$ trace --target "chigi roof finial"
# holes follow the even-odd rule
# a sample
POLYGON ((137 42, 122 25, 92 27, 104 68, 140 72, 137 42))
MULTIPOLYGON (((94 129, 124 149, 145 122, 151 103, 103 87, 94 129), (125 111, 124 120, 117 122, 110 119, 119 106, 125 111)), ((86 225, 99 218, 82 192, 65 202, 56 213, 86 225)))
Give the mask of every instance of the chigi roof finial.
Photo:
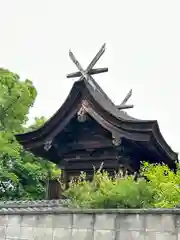
MULTIPOLYGON (((71 50, 69 50, 69 55, 74 64, 76 65, 79 71, 79 72, 72 73, 67 75, 67 78, 71 78, 80 77, 79 80, 79 81, 83 80, 87 83, 85 84, 89 84, 94 88, 92 89, 97 90, 99 91, 103 94, 105 98, 113 104, 113 103, 106 94, 99 86, 91 75, 107 72, 108 70, 108 68, 101 68, 93 69, 93 68, 105 51, 106 47, 106 44, 104 43, 98 52, 88 66, 86 70, 83 69, 83 68, 71 50)), ((133 105, 126 105, 126 103, 131 96, 132 94, 132 90, 130 90, 126 97, 124 99, 121 103, 122 104, 115 106, 120 110, 132 108, 133 108, 133 105)))
POLYGON ((73 51, 69 50, 69 55, 74 64, 76 65, 79 70, 79 72, 72 73, 67 75, 67 78, 71 78, 80 77, 79 81, 80 80, 83 80, 83 78, 87 80, 87 81, 91 79, 91 75, 107 72, 108 70, 108 68, 101 68, 93 69, 93 68, 105 51, 105 48, 106 44, 103 44, 103 45, 96 55, 95 56, 88 66, 86 70, 83 69, 81 65, 78 61, 75 56, 72 52, 73 51))

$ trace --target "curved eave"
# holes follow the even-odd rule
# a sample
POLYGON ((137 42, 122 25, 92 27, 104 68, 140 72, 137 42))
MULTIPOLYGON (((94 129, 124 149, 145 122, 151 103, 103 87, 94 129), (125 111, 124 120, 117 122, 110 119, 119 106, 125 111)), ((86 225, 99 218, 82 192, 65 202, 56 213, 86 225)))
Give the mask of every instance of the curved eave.
POLYGON ((81 98, 81 94, 83 90, 82 88, 82 84, 79 83, 81 82, 75 82, 72 87, 70 92, 68 96, 62 105, 54 115, 41 127, 36 130, 21 134, 16 134, 15 136, 18 142, 22 144, 23 142, 34 141, 38 140, 38 139, 46 137, 48 134, 50 132, 58 125, 59 121, 63 120, 63 119, 66 115, 69 110, 74 107, 75 102, 76 102, 81 98))
POLYGON ((88 91, 89 93, 96 102, 98 104, 106 111, 111 115, 116 118, 120 125, 121 124, 127 124, 131 127, 128 129, 127 125, 122 128, 127 129, 133 130, 134 129, 136 131, 140 123, 145 129, 146 132, 148 126, 144 126, 150 124, 150 121, 137 120, 128 116, 127 114, 117 109, 114 104, 110 104, 107 99, 100 94, 100 96, 98 92, 94 93, 90 85, 91 84, 85 84, 84 81, 78 81, 73 84, 73 85, 69 94, 65 101, 59 109, 43 126, 38 129, 37 130, 21 134, 16 134, 16 139, 21 143, 29 141, 33 141, 38 139, 43 138, 49 134, 58 124, 58 122, 62 120, 66 114, 67 111, 74 107, 74 103, 77 99, 79 95, 83 94, 84 90, 88 91), (109 111, 111 112, 108 112, 107 107, 108 106, 109 106, 109 111), (104 105, 102 107, 102 105, 103 100, 104 101, 104 105), (110 109, 112 108, 113 110, 110 109))
POLYGON ((154 140, 157 145, 158 143, 158 145, 167 157, 171 159, 172 161, 177 162, 178 160, 178 153, 174 152, 172 149, 165 140, 161 133, 158 123, 156 122, 153 127, 152 134, 152 140, 154 140))

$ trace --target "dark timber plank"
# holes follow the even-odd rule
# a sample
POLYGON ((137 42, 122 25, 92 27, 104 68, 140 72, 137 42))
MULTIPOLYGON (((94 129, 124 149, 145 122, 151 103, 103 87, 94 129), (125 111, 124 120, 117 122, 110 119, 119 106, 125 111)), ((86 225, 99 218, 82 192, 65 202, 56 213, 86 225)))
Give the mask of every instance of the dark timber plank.
MULTIPOLYGON (((93 75, 103 73, 108 72, 108 68, 99 68, 95 69, 91 69, 89 72, 90 75, 93 75)), ((79 72, 75 72, 67 75, 67 78, 71 78, 80 77, 82 76, 82 74, 79 70, 79 72)))
POLYGON ((121 103, 120 105, 125 105, 125 104, 129 99, 132 95, 132 88, 128 93, 124 99, 121 103))
POLYGON ((133 105, 116 105, 116 107, 120 110, 133 108, 135 106, 133 105))

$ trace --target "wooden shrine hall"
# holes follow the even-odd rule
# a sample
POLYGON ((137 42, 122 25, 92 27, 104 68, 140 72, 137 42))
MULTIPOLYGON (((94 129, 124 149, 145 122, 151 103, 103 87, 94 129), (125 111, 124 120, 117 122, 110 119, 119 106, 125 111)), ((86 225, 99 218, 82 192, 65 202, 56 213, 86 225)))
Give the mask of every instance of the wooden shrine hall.
POLYGON ((77 67, 79 72, 73 73, 66 76, 70 78, 80 77, 74 83, 67 98, 64 103, 54 115, 41 127, 37 130, 31 132, 15 135, 18 142, 28 151, 32 152, 34 155, 42 157, 56 163, 63 170, 65 183, 68 183, 73 176, 78 176, 82 170, 91 178, 94 171, 94 166, 97 170, 103 162, 103 169, 107 170, 110 174, 113 174, 121 169, 123 169, 131 173, 139 171, 141 161, 147 161, 151 163, 166 163, 171 169, 175 168, 178 156, 165 141, 160 131, 158 122, 154 120, 139 120, 128 115, 124 110, 134 106, 128 105, 127 102, 133 92, 130 91, 120 105, 116 106, 105 93, 94 79, 92 75, 107 72, 108 68, 102 68, 94 69, 95 65, 105 51, 105 43, 89 65, 85 71, 70 50, 69 55, 71 59, 77 67))

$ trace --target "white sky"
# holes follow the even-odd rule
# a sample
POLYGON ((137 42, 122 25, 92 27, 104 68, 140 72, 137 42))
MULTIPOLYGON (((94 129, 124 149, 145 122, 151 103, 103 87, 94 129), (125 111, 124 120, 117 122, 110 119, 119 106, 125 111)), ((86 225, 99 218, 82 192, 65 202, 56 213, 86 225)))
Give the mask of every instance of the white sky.
POLYGON ((30 115, 31 117, 43 115, 49 117, 59 108, 65 99, 72 85, 74 80, 66 78, 66 74, 77 70, 67 55, 70 47, 85 68, 105 41, 107 45, 107 49, 104 55, 97 65, 101 67, 109 67, 109 72, 95 77, 106 92, 118 105, 131 87, 133 91, 133 95, 129 102, 134 104, 135 108, 127 111, 130 115, 143 119, 157 119, 164 137, 174 150, 180 152, 180 108, 178 104, 180 100, 180 25, 180 1, 153 0, 149 1, 109 0, 67 0, 63 1, 57 0, 0 0, 0 67, 4 67, 19 74, 22 79, 28 78, 32 80, 38 91, 38 97, 30 115))

